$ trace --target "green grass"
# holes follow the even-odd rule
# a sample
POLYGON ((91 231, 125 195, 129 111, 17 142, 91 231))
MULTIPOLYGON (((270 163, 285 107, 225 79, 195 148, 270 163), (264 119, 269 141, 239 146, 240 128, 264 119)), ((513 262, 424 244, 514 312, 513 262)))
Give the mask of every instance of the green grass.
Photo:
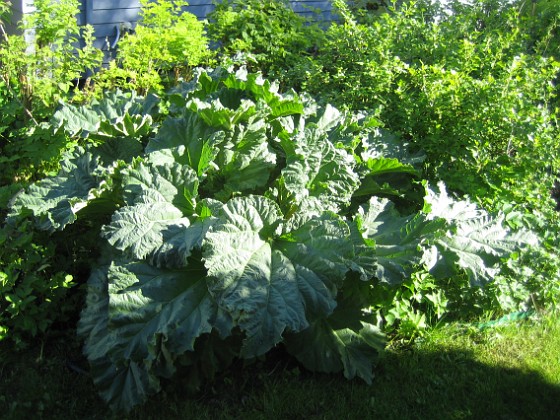
MULTIPOLYGON (((560 418, 560 320, 549 319, 511 324, 481 331, 473 327, 452 325, 432 330, 412 344, 393 343, 378 364, 376 379, 371 387, 360 381, 347 381, 340 376, 308 373, 278 350, 265 360, 248 365, 238 363, 195 396, 185 395, 180 377, 166 385, 163 391, 125 417, 121 415, 115 418, 144 419, 367 419, 373 418, 392 419, 547 419, 560 418)), ((69 367, 84 366, 78 342, 62 337, 38 347, 17 353, 0 346, 0 419, 106 419, 113 417, 97 396, 88 376, 69 367)))

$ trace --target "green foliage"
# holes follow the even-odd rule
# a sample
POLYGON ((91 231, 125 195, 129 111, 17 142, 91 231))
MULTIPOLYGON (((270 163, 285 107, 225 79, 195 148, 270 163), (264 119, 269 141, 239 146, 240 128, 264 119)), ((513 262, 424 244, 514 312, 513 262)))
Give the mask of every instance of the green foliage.
POLYGON ((183 78, 189 79, 191 69, 195 66, 207 64, 212 56, 204 30, 204 22, 198 20, 195 15, 182 10, 188 3, 181 0, 160 0, 153 2, 141 0, 140 20, 132 33, 127 33, 119 42, 116 60, 110 64, 108 69, 103 70, 96 78, 99 88, 115 88, 134 89, 144 93, 150 91, 161 91, 166 86, 173 85, 183 78))
POLYGON ((317 24, 294 12, 287 0, 248 1, 228 0, 216 4, 215 9, 208 15, 209 23, 208 30, 210 39, 217 43, 218 51, 224 56, 240 60, 252 71, 260 71, 268 78, 278 80, 282 85, 287 84, 296 87, 298 82, 292 76, 299 76, 305 69, 309 58, 315 54, 315 48, 324 34, 317 24))
POLYGON ((79 2, 75 0, 54 1, 50 0, 39 0, 34 2, 35 10, 27 15, 20 25, 23 35, 4 35, 4 41, 0 50, 0 58, 2 65, 0 75, 8 91, 22 108, 20 112, 27 118, 39 120, 44 113, 49 111, 61 98, 66 98, 77 80, 88 71, 97 68, 101 62, 101 52, 93 47, 92 26, 78 27, 77 18, 79 2), (83 38, 83 46, 78 47, 78 38, 83 38))
POLYGON ((527 30, 542 24, 519 13, 519 7, 502 1, 450 2, 444 8, 435 3, 417 2, 389 8, 387 13, 355 13, 342 2, 336 2, 342 19, 329 27, 315 57, 296 80, 309 92, 341 107, 366 111, 376 116, 379 125, 398 135, 395 139, 404 143, 409 151, 424 153, 425 159, 419 175, 433 181, 444 180, 451 191, 471 197, 486 209, 506 212, 506 222, 513 228, 528 227, 544 238, 538 252, 525 261, 526 269, 512 271, 500 287, 490 289, 469 298, 465 287, 454 284, 467 301, 491 308, 524 306, 528 299, 553 302, 552 291, 558 289, 560 273, 556 264, 544 261, 556 260, 552 253, 559 219, 549 192, 553 189, 559 165, 556 82, 560 64, 543 50, 540 39, 550 39, 527 30))
POLYGON ((72 147, 73 143, 63 135, 51 129, 47 122, 61 99, 69 100, 76 91, 77 80, 100 65, 102 52, 93 47, 93 28, 89 26, 79 27, 76 17, 79 11, 77 0, 54 1, 50 0, 34 1, 35 11, 25 15, 24 21, 19 23, 22 34, 7 35, 3 30, 0 54, 0 146, 3 169, 0 181, 2 185, 34 179, 56 168, 62 152, 72 147))
POLYGON ((444 319, 470 319, 484 314, 547 308, 560 302, 557 213, 550 195, 560 166, 555 115, 558 65, 551 43, 555 36, 554 6, 537 2, 532 11, 500 1, 452 2, 447 10, 421 1, 372 13, 368 1, 353 1, 352 9, 335 0, 342 19, 323 31, 293 13, 286 1, 227 1, 217 5, 208 31, 226 62, 245 63, 288 86, 302 87, 323 100, 320 104, 293 91, 281 95, 277 85, 247 71, 191 69, 210 60, 203 24, 182 10, 185 1, 142 2, 142 22, 121 42, 118 58, 96 78, 101 97, 79 107, 66 101, 52 117, 54 104, 72 93, 66 77, 96 64, 89 31, 84 33, 87 48, 80 51, 61 42, 75 39, 75 2, 40 2, 28 23, 38 30, 29 56, 15 57, 27 47, 22 37, 7 37, 1 61, 18 59, 1 70, 0 93, 3 178, 10 181, 0 191, 0 204, 4 207, 21 185, 57 168, 58 173, 34 183, 12 201, 8 220, 0 233, 0 294, 0 339, 9 337, 19 346, 75 312, 78 304, 68 288, 89 273, 88 294, 79 329, 98 389, 113 408, 127 410, 161 388, 162 380, 180 374, 194 390, 237 358, 255 360, 281 344, 307 368, 371 382, 376 357, 383 344, 381 330, 413 338, 444 319), (470 195, 479 205, 448 192, 440 179, 455 193, 470 195), (60 86, 34 77, 54 75, 60 86), (545 18, 546 25, 539 29, 534 16, 545 18), (494 218, 477 205, 497 213, 494 218), (152 90, 160 95, 137 96, 152 90), (351 110, 342 112, 326 103, 351 110))
POLYGON ((31 338, 44 333, 56 322, 65 321, 75 308, 76 302, 68 297, 68 289, 75 285, 72 275, 65 273, 57 261, 55 244, 43 234, 35 233, 32 228, 32 221, 24 219, 3 227, 0 231, 0 297, 0 341, 8 340, 18 348, 25 346, 31 338))
MULTIPOLYGON (((42 228, 63 234, 77 224, 88 226, 105 240, 96 248, 105 255, 89 279, 87 303, 78 328, 101 396, 115 409, 127 410, 159 390, 161 379, 171 377, 179 368, 188 366, 194 388, 237 357, 253 360, 282 343, 306 367, 321 372, 343 372, 347 378, 359 377, 370 384, 376 356, 384 343, 378 326, 380 309, 389 309, 376 293, 387 285, 398 288, 420 264, 438 280, 462 275, 478 286, 491 281, 511 253, 532 243, 531 235, 514 234, 502 225, 502 217, 492 218, 471 203, 450 198, 442 184, 418 196, 413 188, 401 187, 405 178, 410 185, 417 173, 413 165, 418 158, 390 145, 390 136, 378 130, 373 119, 339 111, 330 106, 322 108, 293 92, 279 94, 275 85, 243 69, 235 73, 221 69, 208 73, 199 69, 193 81, 179 86, 163 99, 169 103, 169 115, 155 120, 155 135, 133 157, 125 148, 104 149, 116 133, 102 133, 103 122, 117 104, 128 111, 142 108, 137 97, 109 99, 86 110, 68 108, 59 114, 60 124, 72 131, 83 121, 84 131, 98 141, 65 156, 58 175, 37 182, 15 200, 9 220, 31 211, 42 228), (389 199, 375 197, 360 185, 368 178, 368 187, 383 185, 381 195, 397 196, 401 209, 423 209, 402 217, 389 199)), ((445 309, 443 296, 437 310, 445 309)))
POLYGON ((400 74, 406 71, 407 64, 394 49, 395 38, 400 38, 404 34, 395 32, 401 28, 394 28, 384 23, 392 17, 382 16, 379 21, 372 21, 367 24, 358 24, 345 4, 339 4, 341 13, 346 19, 342 22, 333 22, 326 31, 323 40, 318 46, 317 53, 304 74, 300 74, 297 80, 303 79, 302 87, 317 96, 337 106, 358 110, 362 109, 377 115, 383 110, 400 74))
MULTIPOLYGON (((357 21, 349 10, 340 4, 344 20, 340 23, 333 23, 326 33, 315 60, 297 80, 311 93, 337 105, 355 109, 365 109, 375 114, 383 125, 411 143, 412 147, 426 153, 426 175, 431 179, 444 179, 452 190, 484 200, 483 205, 496 209, 500 202, 522 203, 527 195, 544 184, 550 189, 553 178, 543 171, 539 158, 548 155, 553 168, 557 168, 556 123, 553 113, 556 91, 553 83, 558 73, 558 62, 530 53, 528 37, 519 14, 513 8, 494 2, 478 2, 474 4, 453 3, 449 6, 455 14, 446 14, 434 7, 423 3, 412 3, 379 15, 366 17, 364 21, 357 21)), ((547 203, 539 199, 531 200, 531 206, 547 207, 547 203)))
POLYGON ((532 3, 532 8, 526 7, 529 5, 523 5, 527 8, 521 11, 531 15, 529 20, 532 32, 531 36, 534 41, 536 52, 541 54, 554 56, 556 59, 560 58, 560 51, 558 47, 558 41, 560 34, 560 30, 558 18, 560 10, 560 4, 556 1, 539 1, 532 3))

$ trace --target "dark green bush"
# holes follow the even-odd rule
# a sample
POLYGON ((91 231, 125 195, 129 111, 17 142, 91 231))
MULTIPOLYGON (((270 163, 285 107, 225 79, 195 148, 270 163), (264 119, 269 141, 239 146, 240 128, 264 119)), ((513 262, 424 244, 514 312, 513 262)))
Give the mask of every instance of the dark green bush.
POLYGON ((32 338, 44 333, 57 321, 67 321, 68 316, 76 309, 76 299, 69 299, 69 289, 76 285, 73 277, 60 268, 68 265, 59 259, 54 242, 45 235, 34 232, 31 220, 22 220, 16 225, 4 225, 0 231, 0 341, 8 339, 17 347, 23 347, 32 338))

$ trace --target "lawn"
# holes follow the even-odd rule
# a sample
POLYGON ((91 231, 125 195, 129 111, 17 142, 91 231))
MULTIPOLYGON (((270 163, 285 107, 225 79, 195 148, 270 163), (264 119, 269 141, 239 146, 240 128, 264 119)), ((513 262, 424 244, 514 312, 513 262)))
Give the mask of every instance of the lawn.
MULTIPOLYGON (((239 362, 194 396, 181 393, 183 385, 180 380, 167 384, 161 393, 126 416, 118 415, 118 419, 173 419, 178 418, 217 419, 347 419, 372 418, 395 419, 553 419, 560 410, 560 320, 550 317, 481 330, 474 326, 452 324, 433 329, 412 343, 392 342, 378 364, 375 382, 371 387, 358 380, 348 382, 341 376, 310 373, 301 368, 278 348, 265 359, 248 363, 239 362)), ((10 352, 5 346, 1 350, 0 375, 0 410, 2 419, 58 418, 71 419, 107 419, 113 416, 96 394, 88 374, 79 370, 86 367, 78 341, 61 336, 23 352, 10 352)))

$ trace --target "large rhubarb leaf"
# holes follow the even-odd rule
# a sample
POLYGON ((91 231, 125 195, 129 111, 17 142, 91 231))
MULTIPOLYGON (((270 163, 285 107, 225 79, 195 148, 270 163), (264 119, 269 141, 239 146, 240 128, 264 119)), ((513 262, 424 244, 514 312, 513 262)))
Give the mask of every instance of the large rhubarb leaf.
POLYGON ((441 218, 451 222, 455 222, 466 221, 480 218, 485 216, 486 212, 477 207, 476 204, 472 203, 467 199, 458 200, 449 195, 443 182, 439 182, 435 187, 424 182, 426 195, 425 193, 423 212, 427 215, 428 219, 433 220, 437 218, 441 218))
POLYGON ((450 229, 443 235, 438 235, 430 247, 426 249, 423 260, 432 274, 440 277, 452 275, 459 270, 466 272, 472 285, 481 286, 493 280, 500 270, 500 262, 511 255, 515 251, 533 243, 534 236, 527 232, 512 232, 503 225, 503 217, 492 218, 487 216, 462 221, 452 225, 450 229))
MULTIPOLYGON (((142 259, 163 246, 171 238, 190 236, 186 233, 186 229, 190 224, 190 220, 183 215, 194 215, 196 204, 195 199, 198 187, 198 178, 193 170, 189 166, 176 164, 166 165, 145 164, 141 161, 137 161, 133 167, 123 172, 124 199, 128 205, 123 207, 113 214, 111 223, 103 227, 102 234, 110 243, 118 249, 124 251, 137 258, 142 259)), ((190 248, 184 250, 190 253, 190 248)))
POLYGON ((127 411, 135 405, 144 401, 148 395, 158 391, 160 387, 160 377, 169 377, 175 370, 176 360, 194 348, 195 340, 203 334, 210 333, 217 308, 206 287, 204 267, 200 265, 176 270, 157 269, 144 263, 122 263, 114 262, 110 266, 94 271, 89 281, 89 291, 86 308, 82 315, 79 326, 79 333, 85 340, 85 353, 91 365, 93 379, 102 396, 114 409, 127 411))
POLYGON ((209 167, 215 156, 218 150, 216 147, 220 143, 224 133, 206 124, 202 118, 195 113, 191 112, 185 112, 181 118, 168 118, 162 125, 155 138, 150 141, 146 148, 146 152, 151 153, 159 151, 158 155, 159 159, 166 158, 167 162, 175 162, 189 166, 194 169, 198 176, 202 176, 209 167))
POLYGON ((423 152, 410 153, 411 145, 401 138, 398 138, 393 134, 383 129, 378 128, 373 130, 369 130, 366 137, 362 137, 362 150, 360 154, 362 162, 372 162, 367 165, 375 164, 375 162, 384 159, 396 159, 408 168, 412 167, 418 170, 427 157, 423 152))
POLYGON ((283 217, 278 207, 272 200, 256 196, 231 199, 217 216, 218 219, 206 236, 203 246, 205 263, 208 270, 210 291, 220 306, 228 312, 234 321, 246 335, 241 355, 249 357, 261 355, 281 341, 284 331, 300 331, 308 327, 306 311, 326 316, 334 310, 337 288, 347 270, 341 255, 353 252, 348 240, 349 230, 345 223, 334 216, 320 220, 312 219, 290 232, 282 232, 280 224, 283 217))
POLYGON ((27 191, 17 196, 11 209, 11 215, 21 212, 24 208, 32 211, 34 215, 41 219, 40 228, 47 230, 62 230, 65 226, 77 220, 77 213, 92 201, 99 197, 110 187, 103 182, 109 171, 101 166, 98 158, 79 147, 73 154, 66 157, 61 164, 61 168, 57 176, 43 179, 30 186, 27 191))
POLYGON ((166 238, 182 234, 190 224, 189 219, 184 217, 180 210, 171 204, 164 202, 153 202, 149 203, 140 203, 119 209, 113 216, 110 224, 103 227, 102 234, 115 248, 126 252, 136 258, 142 259, 162 246, 166 238))
POLYGON ((215 159, 216 170, 209 175, 209 188, 215 191, 215 197, 224 201, 233 195, 255 192, 255 189, 266 186, 272 171, 276 165, 276 155, 270 147, 262 119, 243 125, 237 125, 234 130, 227 135, 215 159))
POLYGON ((282 173, 285 188, 293 194, 297 201, 301 202, 308 198, 315 198, 321 205, 323 209, 337 212, 345 205, 349 203, 352 195, 359 185, 359 178, 354 169, 354 159, 345 150, 336 148, 327 138, 327 134, 316 128, 305 129, 291 141, 284 140, 282 145, 287 155, 286 159, 287 163, 282 173))
POLYGON ((53 115, 53 126, 61 127, 72 136, 77 135, 87 138, 91 134, 98 134, 104 137, 128 137, 137 138, 148 134, 151 130, 152 119, 149 114, 157 103, 157 99, 152 96, 145 97, 137 96, 134 92, 124 93, 119 91, 105 93, 101 101, 94 100, 86 106, 75 106, 67 103, 53 115))
POLYGON ((103 143, 96 147, 93 151, 95 154, 99 156, 104 166, 109 166, 119 160, 129 163, 135 158, 141 155, 144 150, 143 144, 135 138, 107 138, 103 143))
POLYGON ((219 99, 214 100, 210 102, 205 102, 194 98, 189 104, 189 108, 202 118, 208 126, 219 129, 232 130, 237 124, 246 122, 257 112, 256 107, 254 102, 245 99, 241 100, 238 106, 233 109, 224 106, 219 99))
POLYGON ((124 197, 127 204, 158 202, 166 202, 172 204, 187 215, 192 215, 196 206, 196 199, 198 192, 199 179, 194 170, 189 166, 176 163, 170 163, 160 162, 151 156, 147 164, 141 161, 136 162, 132 167, 123 172, 124 197))
POLYGON ((248 93, 254 98, 265 102, 269 108, 270 115, 274 118, 287 115, 304 114, 304 106, 299 96, 292 92, 287 94, 280 94, 278 85, 263 78, 260 74, 248 73, 245 68, 241 68, 234 73, 232 73, 223 79, 223 84, 231 91, 235 92, 235 90, 244 91, 248 93))
POLYGON ((274 245, 291 261, 296 271, 299 289, 306 301, 307 318, 322 317, 331 312, 334 307, 331 299, 335 296, 349 268, 347 261, 354 256, 354 246, 349 226, 338 216, 333 213, 325 213, 321 216, 303 217, 296 223, 292 219, 284 225, 282 235, 276 240, 274 245))
POLYGON ((363 379, 366 383, 371 384, 374 376, 373 369, 375 362, 384 346, 384 339, 379 329, 369 323, 362 323, 361 328, 356 331, 350 328, 337 326, 336 314, 331 318, 318 320, 305 330, 296 334, 290 334, 286 340, 287 349, 293 355, 307 368, 313 371, 329 373, 334 373, 343 371, 346 378, 351 379, 357 376, 363 379))
POLYGON ((376 276, 380 281, 395 285, 400 284, 412 273, 414 266, 421 261, 422 253, 420 247, 427 232, 436 227, 434 222, 431 227, 422 215, 406 216, 401 216, 390 200, 373 197, 370 201, 361 207, 356 217, 358 227, 366 241, 371 247, 377 259, 377 265, 376 276))
POLYGON ((463 270, 469 277, 471 284, 480 286, 492 281, 500 269, 500 262, 519 249, 537 244, 537 239, 532 233, 525 231, 513 232, 504 226, 503 216, 492 217, 467 200, 456 200, 448 195, 443 183, 439 183, 437 188, 427 187, 424 211, 428 213, 427 218, 433 221, 445 221, 446 225, 432 234, 425 242, 426 246, 423 257, 423 262, 433 275, 441 277, 453 275, 459 270, 463 270))
POLYGON ((209 229, 215 221, 216 218, 208 217, 203 219, 198 219, 188 227, 177 229, 174 225, 169 229, 162 231, 163 239, 161 245, 153 250, 152 254, 149 257, 149 262, 153 265, 159 267, 183 267, 188 265, 188 259, 192 256, 193 250, 202 248, 202 243, 209 229))

